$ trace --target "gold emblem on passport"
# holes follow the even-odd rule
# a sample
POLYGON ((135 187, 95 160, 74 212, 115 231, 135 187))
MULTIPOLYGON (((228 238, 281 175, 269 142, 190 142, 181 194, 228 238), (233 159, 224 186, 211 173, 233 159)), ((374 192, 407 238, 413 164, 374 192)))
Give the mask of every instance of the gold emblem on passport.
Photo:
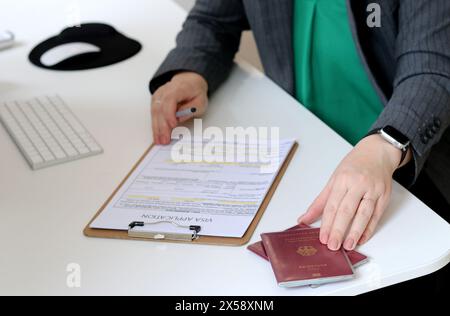
POLYGON ((312 246, 302 246, 298 248, 296 252, 300 255, 303 256, 312 256, 316 254, 317 253, 317 249, 312 246))

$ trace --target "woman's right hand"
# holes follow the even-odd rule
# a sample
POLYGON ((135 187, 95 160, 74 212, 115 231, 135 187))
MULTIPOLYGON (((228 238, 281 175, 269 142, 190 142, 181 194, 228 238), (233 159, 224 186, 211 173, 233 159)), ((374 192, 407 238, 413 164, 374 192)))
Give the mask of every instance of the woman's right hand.
POLYGON ((155 144, 166 144, 170 143, 172 130, 180 124, 193 118, 203 115, 206 111, 208 103, 208 85, 205 79, 199 74, 192 72, 183 72, 176 75, 167 83, 156 90, 152 97, 151 106, 151 110, 153 137, 155 144), (176 117, 176 112, 190 108, 195 107, 197 111, 192 115, 179 118, 176 117))

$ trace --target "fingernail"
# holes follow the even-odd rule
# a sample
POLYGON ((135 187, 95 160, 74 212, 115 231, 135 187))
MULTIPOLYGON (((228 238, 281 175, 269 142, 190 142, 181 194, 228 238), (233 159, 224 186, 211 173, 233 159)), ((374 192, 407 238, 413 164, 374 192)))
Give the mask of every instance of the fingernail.
POLYGON ((304 215, 303 215, 299 217, 297 221, 299 225, 300 223, 301 225, 302 220, 304 217, 304 215))
POLYGON ((327 244, 328 242, 329 234, 325 232, 323 233, 321 233, 320 236, 320 240, 322 244, 327 244))
POLYGON ((351 239, 347 239, 344 245, 344 248, 347 250, 353 250, 354 248, 354 244, 355 244, 354 240, 350 238, 351 239))
POLYGON ((330 250, 336 251, 337 250, 340 248, 340 245, 337 239, 332 239, 328 245, 330 250))

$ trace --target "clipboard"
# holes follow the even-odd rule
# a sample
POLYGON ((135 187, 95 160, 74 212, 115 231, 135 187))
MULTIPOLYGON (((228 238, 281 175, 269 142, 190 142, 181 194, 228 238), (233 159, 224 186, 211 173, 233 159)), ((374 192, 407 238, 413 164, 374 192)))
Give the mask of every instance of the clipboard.
POLYGON ((196 244, 231 246, 243 246, 249 242, 269 203, 288 167, 295 153, 299 146, 295 141, 292 147, 261 204, 259 209, 244 235, 240 238, 233 237, 199 236, 195 235, 193 239, 181 239, 153 238, 156 237, 165 237, 154 233, 150 236, 147 234, 134 233, 133 229, 135 225, 142 226, 146 224, 142 222, 136 222, 130 223, 129 231, 124 231, 105 229, 98 229, 90 228, 91 223, 98 217, 136 169, 152 149, 154 144, 149 147, 127 175, 102 206, 88 224, 83 232, 86 237, 131 240, 154 241, 163 242, 170 242, 196 244))

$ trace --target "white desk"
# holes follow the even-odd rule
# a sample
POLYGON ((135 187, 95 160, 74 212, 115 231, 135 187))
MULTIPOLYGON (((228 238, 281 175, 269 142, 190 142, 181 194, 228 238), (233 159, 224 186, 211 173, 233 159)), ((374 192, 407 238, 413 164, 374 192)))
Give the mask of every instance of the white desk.
MULTIPOLYGON (((185 16, 185 12, 167 0, 138 1, 75 1, 82 4, 80 10, 82 21, 107 21, 144 44, 144 50, 137 56, 125 62, 98 70, 69 73, 40 70, 27 62, 27 54, 34 44, 63 28, 69 8, 61 1, 0 1, 0 26, 15 31, 19 42, 17 47, 0 53, 0 97, 4 99, 54 92, 60 93, 106 150, 102 155, 34 172, 29 167, 3 128, 0 129, 0 294, 61 294, 66 295, 99 294, 196 295, 292 295, 357 294, 433 272, 447 264, 450 259, 450 226, 400 186, 394 185, 393 200, 374 238, 359 250, 371 257, 370 263, 357 269, 357 278, 352 281, 327 285, 316 289, 304 288, 286 290, 277 286, 269 264, 242 247, 237 248, 95 239, 85 238, 81 230, 151 142, 148 81, 170 48, 185 16), (81 288, 69 288, 66 284, 66 265, 77 262, 81 267, 81 288)), ((322 188, 334 168, 349 149, 349 145, 264 76, 245 65, 236 68, 227 82, 213 98, 204 125, 229 126, 281 126, 281 137, 296 137, 300 147, 253 237, 256 242, 260 233, 289 228, 322 188)))

